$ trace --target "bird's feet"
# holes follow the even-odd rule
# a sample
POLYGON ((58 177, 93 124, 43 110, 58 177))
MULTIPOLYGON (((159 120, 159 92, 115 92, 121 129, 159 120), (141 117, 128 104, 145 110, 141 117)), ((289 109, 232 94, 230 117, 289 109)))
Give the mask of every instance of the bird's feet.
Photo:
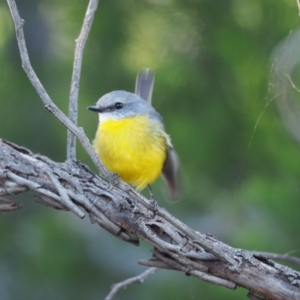
POLYGON ((114 186, 118 185, 120 181, 120 176, 116 173, 111 173, 108 179, 109 179, 109 183, 108 190, 112 190, 114 186))
POLYGON ((153 214, 153 218, 156 214, 158 210, 158 205, 153 192, 151 187, 148 183, 148 187, 150 195, 150 206, 152 207, 154 215, 153 214))

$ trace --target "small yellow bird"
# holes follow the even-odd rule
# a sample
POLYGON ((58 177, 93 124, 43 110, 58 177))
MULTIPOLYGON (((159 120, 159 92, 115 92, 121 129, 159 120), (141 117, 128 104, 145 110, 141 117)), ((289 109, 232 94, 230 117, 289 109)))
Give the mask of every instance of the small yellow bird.
POLYGON ((114 91, 107 94, 100 98, 95 106, 88 107, 88 109, 99 113, 99 123, 94 142, 94 147, 99 157, 103 163, 110 171, 119 175, 122 180, 141 190, 155 181, 161 173, 168 185, 173 199, 178 196, 177 172, 178 166, 178 160, 169 136, 165 131, 162 118, 151 105, 152 92, 154 83, 154 72, 150 69, 143 69, 137 74, 135 94, 124 91, 114 91))

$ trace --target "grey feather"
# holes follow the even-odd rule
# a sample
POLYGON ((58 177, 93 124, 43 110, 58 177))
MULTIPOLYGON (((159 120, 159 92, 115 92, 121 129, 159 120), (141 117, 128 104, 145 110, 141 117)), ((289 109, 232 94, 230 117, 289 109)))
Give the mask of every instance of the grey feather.
POLYGON ((145 68, 140 71, 139 72, 136 79, 135 92, 138 96, 145 100, 150 104, 151 104, 152 100, 152 95, 154 83, 155 76, 153 70, 149 68, 145 69, 145 68))
POLYGON ((172 144, 171 145, 170 139, 167 144, 167 156, 163 166, 162 175, 163 178, 167 184, 169 189, 171 193, 172 200, 177 200, 179 196, 179 190, 177 176, 177 171, 179 164, 177 156, 172 144))
MULTIPOLYGON (((179 165, 177 156, 172 144, 171 143, 170 139, 168 139, 167 144, 167 154, 166 159, 163 166, 162 175, 163 178, 167 184, 171 194, 172 200, 176 200, 179 195, 179 191, 177 179, 177 170, 179 165)), ((152 99, 152 94, 154 85, 154 81, 155 77, 153 69, 146 68, 148 69, 142 69, 138 74, 136 79, 135 92, 138 96, 145 100, 151 105, 152 99)), ((161 117, 155 110, 149 113, 150 116, 155 119, 159 119, 159 121, 163 121, 161 117)))

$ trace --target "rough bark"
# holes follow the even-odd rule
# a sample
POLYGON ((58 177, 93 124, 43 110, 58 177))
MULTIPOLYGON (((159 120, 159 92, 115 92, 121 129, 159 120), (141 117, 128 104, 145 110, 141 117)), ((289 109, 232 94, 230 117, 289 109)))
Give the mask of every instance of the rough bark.
MULTIPOLYGON (((149 260, 140 260, 142 264, 158 267, 178 270, 206 281, 233 289, 239 286, 246 288, 253 294, 259 295, 265 299, 281 300, 286 299, 292 300, 300 299, 300 273, 289 268, 278 264, 261 255, 254 254, 245 250, 235 249, 217 240, 213 237, 193 230, 168 213, 165 209, 159 207, 155 214, 148 200, 144 198, 128 186, 127 190, 112 186, 104 181, 92 172, 84 164, 67 162, 61 163, 55 162, 46 157, 33 153, 26 149, 0 139, 0 196, 6 208, 11 200, 6 197, 32 189, 37 193, 34 199, 38 202, 56 209, 65 210, 70 210, 80 217, 89 214, 92 220, 117 237, 137 246, 140 238, 154 246, 153 257, 149 260)), ((12 207, 16 208, 11 202, 12 207)))

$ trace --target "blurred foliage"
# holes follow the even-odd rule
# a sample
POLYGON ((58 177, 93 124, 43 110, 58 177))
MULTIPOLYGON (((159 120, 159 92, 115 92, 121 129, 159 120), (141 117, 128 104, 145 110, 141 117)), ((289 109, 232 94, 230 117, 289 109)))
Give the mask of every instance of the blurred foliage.
MULTIPOLYGON (((121 89, 133 91, 136 73, 143 67, 153 67, 157 73, 153 98, 154 106, 162 115, 181 161, 181 176, 184 193, 183 200, 175 205, 159 202, 176 216, 197 230, 210 233, 232 246, 248 249, 299 255, 300 241, 298 237, 300 197, 300 179, 299 148, 287 133, 268 92, 269 88, 270 57, 275 47, 300 22, 296 1, 250 0, 230 0, 226 1, 192 0, 100 1, 99 6, 84 54, 79 100, 79 123, 92 141, 98 118, 85 108, 89 105, 93 105, 101 95, 113 90, 121 89)), ((144 268, 137 265, 137 258, 150 258, 150 246, 143 244, 137 248, 116 239, 87 220, 80 220, 70 213, 58 212, 32 202, 32 194, 17 196, 26 207, 16 212, 0 214, 0 282, 1 300, 20 299, 102 299, 107 295, 111 284, 140 273, 144 268)), ((64 161, 66 154, 66 130, 43 106, 21 67, 13 26, 7 5, 4 1, 0 5, 0 121, 0 136, 58 161, 64 161)), ((18 2, 20 13, 25 22, 24 28, 31 61, 41 81, 54 101, 63 111, 67 112, 75 40, 79 33, 88 1, 31 0, 18 2)), ((240 288, 236 291, 230 291, 175 272, 160 271, 146 280, 142 285, 134 285, 119 294, 115 299, 197 299, 203 297, 207 299, 244 299, 246 291, 240 288)), ((158 199, 165 196, 165 185, 160 180, 153 186, 158 199)), ((78 146, 78 158, 93 167, 83 149, 78 146)))

